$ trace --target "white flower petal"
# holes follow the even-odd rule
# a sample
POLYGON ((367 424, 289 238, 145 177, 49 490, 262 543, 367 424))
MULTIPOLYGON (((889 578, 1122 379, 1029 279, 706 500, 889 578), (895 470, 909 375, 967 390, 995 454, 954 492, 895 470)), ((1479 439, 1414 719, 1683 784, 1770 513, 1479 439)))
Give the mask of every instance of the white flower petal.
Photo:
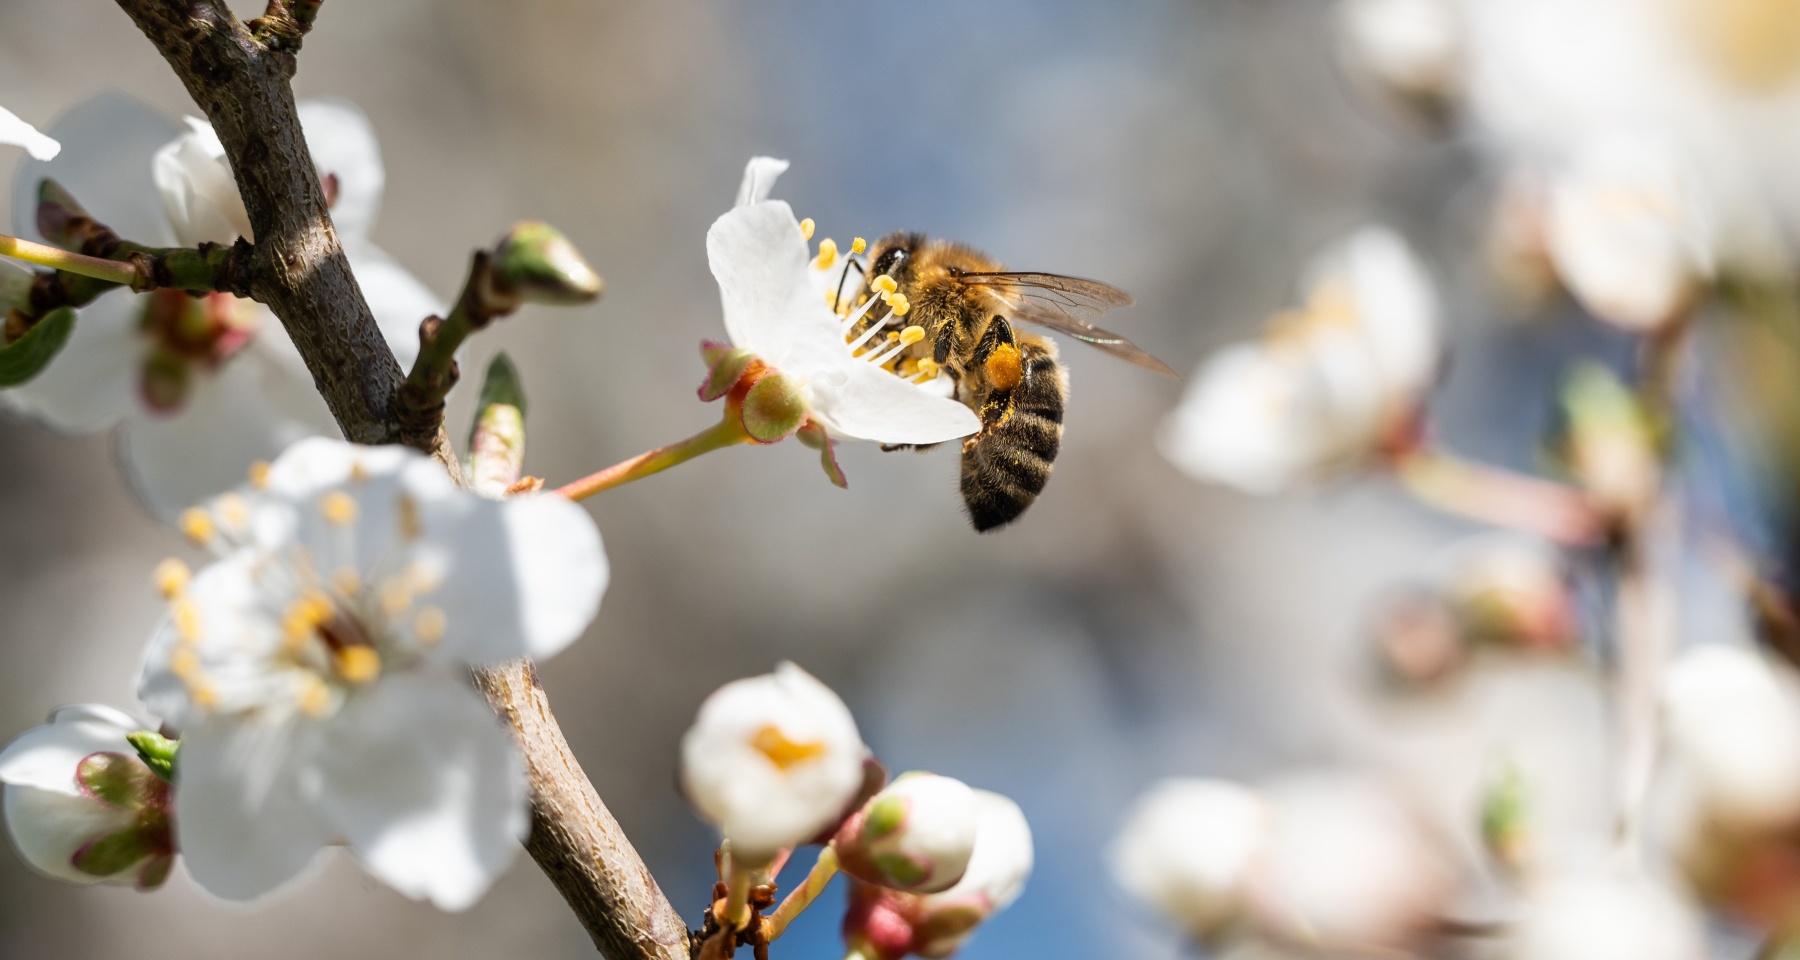
POLYGON ((982 428, 978 416, 964 404, 930 392, 863 361, 852 358, 845 368, 848 374, 840 386, 832 387, 812 381, 815 415, 831 432, 844 437, 893 444, 931 444, 968 436, 982 428))
POLYGON ((323 777, 320 803, 372 874, 408 897, 428 899, 444 910, 463 910, 474 904, 511 862, 527 829, 527 790, 522 759, 485 702, 454 675, 415 672, 389 677, 348 701, 344 710, 324 728, 315 760, 323 777))
POLYGON ((1391 393, 1406 394, 1427 388, 1437 367, 1439 312, 1436 291, 1424 266, 1400 234, 1382 225, 1363 228, 1326 255, 1323 267, 1314 276, 1339 274, 1353 296, 1359 329, 1380 366, 1391 393))
POLYGON ((145 297, 120 291, 108 293, 78 312, 69 340, 48 366, 29 382, 0 392, 0 404, 41 422, 53 429, 70 434, 89 434, 111 427, 138 409, 138 387, 140 366, 147 353, 148 342, 137 332, 145 297))
POLYGON ((226 900, 247 901, 264 896, 299 876, 333 839, 333 829, 313 806, 318 784, 308 784, 291 761, 294 754, 305 750, 305 729, 266 729, 223 716, 209 718, 183 731, 175 804, 177 841, 190 876, 207 891, 226 900))
POLYGON ((1034 844, 1029 824, 1017 803, 1004 795, 984 790, 974 790, 977 807, 977 831, 974 851, 963 878, 949 890, 921 898, 927 912, 941 905, 953 905, 973 894, 984 898, 991 912, 1005 909, 1021 895, 1034 866, 1034 844))
POLYGON ((747 163, 734 206, 744 206, 763 202, 767 199, 778 177, 790 167, 789 161, 763 156, 756 156, 747 163))
POLYGON ((54 161, 28 160, 21 164, 12 189, 13 233, 26 239, 43 240, 36 226, 37 192, 42 179, 53 178, 74 195, 92 215, 129 240, 155 245, 169 245, 173 239, 152 178, 151 158, 168 141, 182 132, 182 126, 125 94, 108 91, 90 98, 59 117, 46 131, 64 145, 54 161))
POLYGON ((14 739, 0 754, 0 781, 10 786, 22 786, 80 796, 81 791, 74 779, 75 768, 83 758, 97 752, 115 752, 136 757, 136 751, 124 738, 127 733, 145 728, 143 724, 125 714, 104 707, 84 705, 60 709, 48 724, 34 728, 14 739))
MULTIPOLYGON (((468 509, 443 531, 454 552, 443 586, 429 598, 446 613, 447 626, 440 648, 443 654, 473 663, 493 663, 526 655, 540 660, 558 653, 581 635, 596 614, 609 579, 609 568, 597 527, 582 506, 553 495, 526 496, 504 501, 490 501, 459 492, 457 499, 468 509)), ((435 525, 427 512, 427 530, 435 525)))
POLYGON ((153 176, 178 245, 195 246, 204 242, 230 244, 240 237, 255 240, 248 217, 222 145, 213 127, 202 119, 188 118, 189 131, 165 145, 153 158, 153 176))
POLYGON ((1152 787, 1135 804, 1111 852, 1113 872, 1120 885, 1137 898, 1160 909, 1194 935, 1207 938, 1237 920, 1242 911, 1250 869, 1267 831, 1268 809, 1258 794, 1238 784, 1204 779, 1167 780, 1152 787))
POLYGON ((74 866, 74 854, 90 841, 133 826, 136 821, 136 812, 111 807, 71 792, 46 790, 8 783, 4 791, 4 812, 9 828, 7 832, 21 858, 39 872, 59 880, 79 884, 109 883, 128 884, 136 881, 138 871, 130 870, 105 878, 81 871, 74 866))
POLYGON ((0 144, 24 147, 32 158, 42 161, 48 161, 56 157, 62 145, 54 139, 41 133, 9 110, 0 106, 0 144))
POLYGON ((164 620, 153 633, 141 667, 136 692, 148 709, 183 732, 215 712, 223 714, 260 707, 270 701, 283 672, 275 659, 284 638, 279 624, 272 620, 257 587, 263 560, 255 551, 239 550, 197 572, 182 597, 191 615, 192 636, 184 637, 171 618, 164 620), (210 704, 195 703, 188 682, 203 683, 212 695, 210 704), (191 656, 197 662, 176 667, 178 653, 184 661, 191 656))
POLYGON ((383 334, 403 371, 410 369, 418 353, 420 324, 429 315, 447 315, 448 305, 384 251, 365 241, 345 239, 345 249, 358 283, 383 334))
POLYGON ((313 432, 312 427, 277 410, 260 389, 255 368, 238 356, 226 362, 216 377, 198 376, 185 406, 169 416, 141 414, 128 419, 119 435, 119 456, 125 475, 144 504, 163 519, 173 519, 184 509, 242 484, 252 462, 272 460, 296 440, 313 432))
POLYGON ((336 177, 336 197, 331 209, 332 220, 342 241, 363 240, 370 235, 379 211, 385 180, 385 173, 376 136, 368 117, 350 101, 334 98, 320 98, 300 102, 297 107, 299 117, 317 173, 321 178, 336 177))

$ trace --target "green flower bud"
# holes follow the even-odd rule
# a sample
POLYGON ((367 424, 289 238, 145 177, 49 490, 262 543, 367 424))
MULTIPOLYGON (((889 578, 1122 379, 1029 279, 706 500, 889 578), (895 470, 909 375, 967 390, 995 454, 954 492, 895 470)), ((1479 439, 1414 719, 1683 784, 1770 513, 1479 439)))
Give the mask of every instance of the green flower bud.
POLYGON ((596 300, 603 291, 603 281, 564 234, 542 221, 524 221, 515 225, 502 239, 494 252, 491 266, 495 286, 500 292, 514 296, 521 302, 576 306, 596 300))

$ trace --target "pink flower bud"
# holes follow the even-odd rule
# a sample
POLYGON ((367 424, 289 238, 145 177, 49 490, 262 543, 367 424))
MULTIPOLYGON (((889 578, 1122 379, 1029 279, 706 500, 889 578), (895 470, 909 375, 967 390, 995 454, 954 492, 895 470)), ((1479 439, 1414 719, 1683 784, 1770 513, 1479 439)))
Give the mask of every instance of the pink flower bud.
POLYGON ((850 876, 883 887, 917 893, 945 891, 962 878, 976 843, 977 813, 975 793, 959 780, 927 773, 905 773, 861 807, 839 830, 834 841, 841 869, 850 876))

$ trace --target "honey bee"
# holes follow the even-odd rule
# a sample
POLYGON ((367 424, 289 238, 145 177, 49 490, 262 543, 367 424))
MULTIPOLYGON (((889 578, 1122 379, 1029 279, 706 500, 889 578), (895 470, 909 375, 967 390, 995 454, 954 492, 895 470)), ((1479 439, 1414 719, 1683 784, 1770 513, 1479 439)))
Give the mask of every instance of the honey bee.
MULTIPOLYGON (((1108 310, 1133 304, 1132 296, 1104 283, 1052 274, 1004 271, 999 263, 970 247, 901 231, 883 238, 872 248, 856 302, 881 295, 897 296, 908 308, 880 319, 865 314, 854 329, 859 335, 878 323, 894 329, 919 326, 924 337, 899 346, 893 361, 898 372, 927 375, 940 371, 951 376, 957 399, 976 413, 983 427, 962 443, 960 488, 969 519, 979 533, 998 528, 1018 518, 1044 489, 1060 447, 1068 382, 1053 340, 1014 326, 1027 323, 1073 337, 1127 361, 1171 377, 1174 371, 1123 337, 1090 323, 1108 310)), ((883 445, 883 450, 914 449, 901 445, 883 445)))

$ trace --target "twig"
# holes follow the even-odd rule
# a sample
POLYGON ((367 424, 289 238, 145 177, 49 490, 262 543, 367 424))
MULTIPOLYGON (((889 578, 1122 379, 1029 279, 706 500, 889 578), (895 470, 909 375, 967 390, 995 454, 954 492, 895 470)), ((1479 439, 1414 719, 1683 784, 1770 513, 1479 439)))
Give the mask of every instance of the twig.
POLYGON ((1603 542, 1608 529, 1603 515, 1585 493, 1572 487, 1460 458, 1441 449, 1424 448, 1400 458, 1394 466, 1399 481, 1417 498, 1441 510, 1491 524, 1536 534, 1567 546, 1590 546, 1603 542))
MULTIPOLYGON (((394 402, 403 377, 362 296, 332 226, 322 188, 302 135, 288 79, 295 68, 292 50, 267 48, 213 0, 116 0, 180 75, 195 102, 205 109, 223 143, 257 238, 251 263, 250 291, 282 320, 346 437, 364 444, 398 440, 401 426, 394 402)), ((519 738, 532 787, 532 830, 526 848, 563 895, 601 951, 612 960, 689 960, 687 929, 584 775, 557 725, 532 664, 522 661, 478 672, 475 682, 519 738)), ((420 443, 456 473, 455 461, 441 428, 428 444, 420 443)))

